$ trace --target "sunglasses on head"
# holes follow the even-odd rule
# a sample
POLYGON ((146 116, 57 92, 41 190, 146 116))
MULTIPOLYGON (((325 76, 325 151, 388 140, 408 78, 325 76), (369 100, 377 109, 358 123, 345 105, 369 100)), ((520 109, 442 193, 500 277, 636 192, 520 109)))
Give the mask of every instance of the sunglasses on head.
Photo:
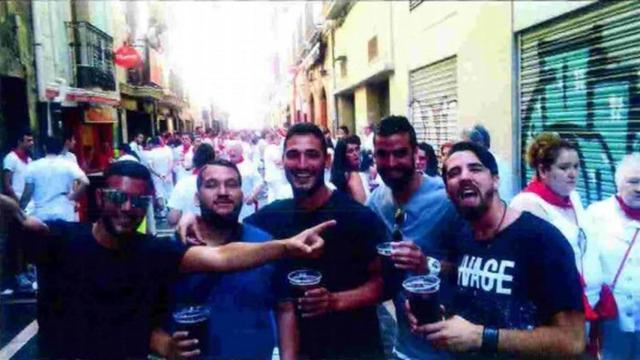
POLYGON ((120 206, 124 205, 128 200, 130 203, 132 208, 146 209, 149 205, 153 197, 149 195, 131 195, 121 191, 113 189, 102 189, 103 199, 115 205, 120 206))

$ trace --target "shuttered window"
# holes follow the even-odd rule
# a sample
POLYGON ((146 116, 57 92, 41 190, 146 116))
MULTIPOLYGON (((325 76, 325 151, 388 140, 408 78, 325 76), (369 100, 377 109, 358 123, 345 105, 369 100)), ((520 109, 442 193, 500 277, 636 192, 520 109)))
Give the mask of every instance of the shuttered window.
MULTIPOLYGON (((550 22, 525 31, 518 36, 519 54, 519 114, 523 159, 528 145, 534 136, 543 131, 554 131, 577 144, 582 167, 578 184, 578 190, 586 204, 608 197, 616 191, 614 178, 615 166, 624 154, 640 150, 640 80, 640 1, 601 2, 550 22)), ((528 182, 534 175, 523 160, 523 184, 528 182)))
POLYGON ((426 141, 437 150, 445 142, 458 138, 457 113, 457 76, 456 57, 452 57, 415 70, 410 73, 410 82, 412 98, 410 108, 412 121, 419 141, 426 141))

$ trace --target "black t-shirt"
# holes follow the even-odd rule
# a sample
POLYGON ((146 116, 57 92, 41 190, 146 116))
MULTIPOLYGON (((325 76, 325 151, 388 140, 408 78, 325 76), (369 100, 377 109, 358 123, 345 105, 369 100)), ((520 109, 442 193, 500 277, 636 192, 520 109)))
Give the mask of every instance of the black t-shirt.
POLYGON ((457 281, 457 291, 454 299, 453 312, 474 323, 497 328, 527 330, 543 325, 549 324, 553 315, 563 311, 583 311, 582 292, 572 250, 569 243, 555 227, 527 212, 523 212, 522 215, 488 242, 475 241, 468 227, 460 231, 454 245, 455 260, 458 266, 457 281))
MULTIPOLYGON (((280 299, 290 299, 286 277, 289 271, 302 268, 309 268, 321 271, 323 275, 322 285, 332 293, 357 288, 369 279, 368 266, 377 256, 375 245, 379 242, 388 241, 388 234, 381 220, 369 209, 341 193, 334 191, 328 201, 321 207, 311 212, 298 209, 292 199, 276 201, 249 217, 245 221, 272 234, 274 238, 286 238, 327 220, 335 219, 338 223, 321 234, 325 242, 324 254, 319 259, 289 260, 279 262, 276 273, 278 279, 274 282, 280 285, 280 299)), ((368 306, 356 310, 331 313, 318 318, 298 320, 300 332, 300 352, 302 357, 316 358, 357 359, 382 356, 382 349, 375 306, 368 306)))
POLYGON ((118 359, 128 358, 145 359, 149 352, 149 342, 152 329, 162 324, 163 316, 167 310, 167 284, 175 278, 186 248, 174 242, 164 241, 148 236, 137 234, 122 248, 116 251, 108 249, 98 244, 91 231, 92 225, 58 221, 46 223, 50 229, 50 235, 45 237, 32 237, 26 241, 29 252, 37 264, 39 289, 38 296, 39 348, 42 358, 118 359))

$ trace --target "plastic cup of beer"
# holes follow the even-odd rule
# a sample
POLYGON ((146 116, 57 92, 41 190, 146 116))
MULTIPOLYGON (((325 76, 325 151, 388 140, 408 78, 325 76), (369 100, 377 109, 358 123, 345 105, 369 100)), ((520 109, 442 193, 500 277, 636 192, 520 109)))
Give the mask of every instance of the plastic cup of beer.
POLYGON ((187 339, 197 339, 199 343, 193 347, 200 350, 200 356, 205 356, 208 352, 207 346, 208 332, 208 325, 210 314, 209 308, 205 306, 189 306, 178 309, 171 315, 176 325, 176 331, 184 331, 188 332, 187 339))
POLYGON ((412 276, 404 280, 402 284, 409 302, 411 310, 420 325, 441 321, 443 318, 439 300, 439 295, 440 279, 434 275, 421 275, 419 276, 412 276))
POLYGON ((296 298, 304 297, 306 291, 319 287, 322 279, 322 273, 318 271, 310 269, 301 269, 290 272, 287 276, 290 285, 292 289, 293 296, 296 298))

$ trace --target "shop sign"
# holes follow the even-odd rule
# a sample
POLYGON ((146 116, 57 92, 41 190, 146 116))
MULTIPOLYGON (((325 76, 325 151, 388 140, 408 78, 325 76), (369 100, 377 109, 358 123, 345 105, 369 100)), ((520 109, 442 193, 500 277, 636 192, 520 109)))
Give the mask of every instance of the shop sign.
POLYGON ((142 58, 136 49, 125 44, 119 48, 115 51, 114 56, 114 60, 115 64, 119 66, 127 69, 136 67, 142 62, 142 58))
POLYGON ((84 117, 85 123, 116 123, 116 112, 115 108, 109 107, 104 107, 90 106, 85 108, 84 117))

